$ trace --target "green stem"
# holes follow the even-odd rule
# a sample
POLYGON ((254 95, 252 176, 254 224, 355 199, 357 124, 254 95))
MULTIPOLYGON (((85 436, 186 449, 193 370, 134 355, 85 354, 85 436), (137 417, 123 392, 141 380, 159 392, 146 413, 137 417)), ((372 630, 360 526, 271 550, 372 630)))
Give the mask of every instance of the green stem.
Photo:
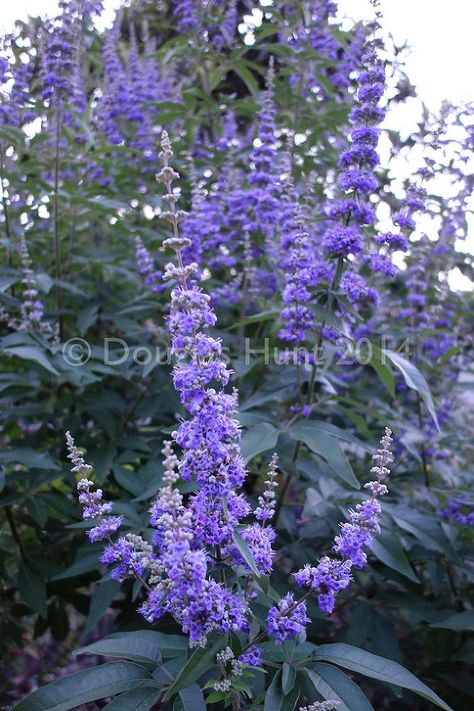
MULTIPOLYGON (((275 508, 275 512, 272 523, 276 527, 278 520, 290 482, 291 475, 286 473, 281 487, 275 508)), ((312 367, 308 384, 308 389, 305 406, 310 406, 313 404, 314 388, 317 372, 318 363, 316 360, 312 367)), ((344 271, 344 261, 343 257, 339 257, 331 287, 331 292, 338 288, 342 276, 344 271)), ((315 351, 317 355, 323 346, 324 341, 323 330, 326 324, 325 320, 321 325, 321 329, 315 351)), ((302 443, 299 439, 295 444, 292 459, 292 465, 297 462, 301 448, 302 443)), ((328 310, 332 312, 334 305, 336 301, 333 293, 330 293, 328 299, 328 310)), ((293 418, 292 423, 296 420, 293 418)))
POLYGON ((24 559, 25 557, 25 553, 13 516, 10 505, 5 507, 6 516, 13 538, 18 548, 21 558, 24 559))
MULTIPOLYGON (((60 239, 59 228, 59 154, 60 132, 60 110, 59 103, 56 112, 56 124, 55 147, 54 174, 53 212, 54 247, 55 251, 55 259, 56 279, 60 283, 62 274, 61 269, 60 239)), ((57 302, 59 329, 59 338, 62 339, 63 333, 62 295, 62 288, 58 282, 57 287, 57 302)))
POLYGON ((9 266, 12 267, 11 238, 10 225, 9 221, 8 206, 4 188, 5 170, 5 162, 3 146, 3 142, 0 138, 0 177, 2 196, 2 204, 5 223, 5 230, 7 241, 7 254, 9 266))

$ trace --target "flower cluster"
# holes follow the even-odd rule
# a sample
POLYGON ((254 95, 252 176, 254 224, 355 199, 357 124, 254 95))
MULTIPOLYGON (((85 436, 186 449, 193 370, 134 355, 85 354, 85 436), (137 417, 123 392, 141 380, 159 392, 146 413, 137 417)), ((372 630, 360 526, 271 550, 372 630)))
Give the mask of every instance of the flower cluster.
POLYGON ((120 528, 123 518, 120 516, 109 516, 112 512, 112 504, 108 502, 103 504, 102 499, 103 492, 99 489, 94 492, 90 490, 94 483, 88 478, 92 470, 91 466, 85 462, 80 452, 75 445, 74 440, 70 433, 66 431, 66 439, 68 450, 68 457, 71 461, 73 465, 72 472, 81 477, 77 485, 77 489, 79 493, 79 501, 83 506, 83 516, 84 520, 92 520, 98 524, 91 528, 88 532, 89 541, 94 542, 106 539, 120 528))
POLYGON ((285 597, 280 600, 278 604, 270 609, 267 618, 268 635, 272 635, 279 644, 291 638, 299 636, 306 628, 307 620, 308 622, 306 602, 296 601, 292 593, 288 593, 285 597))
POLYGON ((154 292, 159 292, 163 290, 162 272, 156 269, 154 261, 148 250, 145 246, 142 239, 138 236, 135 237, 136 257, 137 265, 140 273, 144 280, 146 285, 154 292))
MULTIPOLYGON (((103 95, 97 103, 96 112, 96 122, 112 145, 122 145, 126 143, 135 151, 135 161, 139 164, 141 173, 153 173, 157 170, 154 129, 154 124, 157 117, 156 102, 174 99, 174 89, 172 77, 159 72, 154 57, 155 45, 148 32, 148 26, 144 24, 141 38, 144 50, 140 52, 135 28, 133 24, 129 27, 130 49, 126 63, 121 56, 119 46, 120 41, 122 16, 118 12, 113 27, 106 33, 103 45, 104 76, 105 84, 103 95)), ((101 178, 96 168, 94 177, 101 178)))
POLYGON ((385 494, 389 491, 383 482, 390 473, 389 467, 393 459, 390 449, 393 442, 390 429, 386 428, 379 450, 373 456, 373 465, 370 471, 377 479, 364 485, 372 495, 370 499, 356 506, 355 510, 349 510, 349 521, 341 524, 341 533, 335 537, 333 549, 342 559, 335 559, 325 556, 321 558, 316 566, 306 565, 294 575, 297 584, 318 594, 318 605, 323 612, 330 613, 334 610, 336 595, 342 590, 348 587, 351 581, 351 568, 361 569, 367 561, 363 548, 370 545, 374 533, 380 532, 379 520, 381 509, 377 497, 385 494))
POLYGON ((315 702, 309 705, 310 706, 300 707, 299 711, 332 711, 336 709, 341 705, 341 701, 335 700, 327 700, 320 702, 315 702))
POLYGON ((278 486, 276 479, 277 474, 278 456, 273 453, 268 469, 267 478, 265 482, 265 489, 262 495, 258 499, 258 506, 254 512, 256 518, 261 521, 267 521, 273 518, 275 511, 275 503, 276 495, 275 490, 278 486))
POLYGON ((44 307, 39 295, 37 280, 31 268, 32 263, 23 233, 20 237, 20 256, 22 265, 23 273, 22 283, 24 287, 22 304, 21 305, 21 320, 18 326, 18 330, 25 330, 29 328, 47 334, 51 333, 51 326, 43 320, 44 311, 44 307))
MULTIPOLYGON (((379 162, 379 156, 376 150, 380 131, 378 127, 386 114, 379 104, 384 94, 385 84, 385 75, 382 61, 377 54, 381 43, 375 37, 379 24, 375 21, 369 29, 373 30, 374 38, 366 43, 365 51, 361 59, 363 68, 359 73, 357 79, 358 88, 356 105, 350 115, 352 126, 350 146, 340 155, 338 185, 345 195, 328 206, 327 214, 330 224, 324 236, 324 246, 328 259, 337 259, 340 264, 346 260, 362 254, 364 250, 363 228, 374 225, 375 213, 369 198, 378 189, 378 180, 374 172, 379 162)), ((346 262, 346 275, 343 281, 339 275, 335 277, 336 284, 347 294, 352 302, 367 299, 375 301, 377 297, 375 290, 367 286, 351 265, 346 262), (355 290, 353 275, 357 282, 355 290)))
POLYGON ((457 496, 457 500, 448 501, 445 507, 441 512, 442 518, 448 522, 458 523, 463 526, 474 528, 474 506, 463 500, 466 498, 463 494, 457 496))

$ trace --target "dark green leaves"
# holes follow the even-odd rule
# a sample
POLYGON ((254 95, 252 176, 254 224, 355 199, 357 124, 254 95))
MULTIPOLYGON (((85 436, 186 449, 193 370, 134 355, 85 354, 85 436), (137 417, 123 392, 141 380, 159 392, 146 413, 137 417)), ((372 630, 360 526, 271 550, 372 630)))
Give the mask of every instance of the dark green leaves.
POLYGON ((354 488, 359 488, 360 484, 355 476, 344 452, 336 439, 330 435, 322 432, 310 421, 298 422, 292 426, 289 432, 293 439, 304 442, 310 450, 322 457, 329 465, 334 473, 354 488))
POLYGON ((98 583, 95 588, 91 598, 89 614, 84 632, 84 634, 88 634, 96 626, 107 610, 120 589, 120 583, 115 580, 105 580, 98 583))
POLYGON ((464 631, 474 631, 474 610, 467 610, 459 613, 454 613, 443 619, 431 624, 430 627, 453 630, 464 631))
POLYGON ((142 681, 151 680, 151 676, 144 668, 128 662, 114 662, 85 670, 73 675, 67 676, 39 689, 28 697, 21 701, 14 707, 15 711, 66 711, 82 704, 126 691, 140 685, 142 681))
POLYGON ((436 412, 431 393, 425 378, 415 365, 410 362, 397 353, 388 349, 383 352, 390 359, 393 364, 401 373, 408 387, 418 392, 425 404, 435 424, 439 428, 436 412))
POLYGON ((158 641, 145 635, 142 635, 138 632, 116 636, 112 635, 90 645, 80 648, 74 652, 75 655, 94 654, 127 659, 139 663, 144 663, 158 664, 161 660, 161 653, 158 641))
POLYGON ((47 615, 46 583, 25 563, 22 563, 19 570, 18 577, 18 588, 21 598, 36 612, 46 619, 47 615))
POLYGON ((225 637, 221 635, 219 638, 215 639, 204 648, 199 648, 195 650, 182 669, 164 696, 164 700, 169 700, 178 692, 189 687, 195 682, 211 667, 215 664, 215 658, 217 653, 225 646, 226 642, 225 637))
MULTIPOLYGON (((286 695, 282 687, 282 672, 278 671, 275 675, 269 688, 265 696, 264 711, 293 711, 295 708, 300 694, 299 686, 293 682, 286 695)), ((285 679, 287 688, 288 688, 288 678, 287 675, 285 679)))
POLYGON ((138 662, 143 661, 149 663, 156 664, 160 662, 162 657, 171 658, 181 655, 186 651, 188 643, 187 638, 177 635, 169 635, 149 629, 127 632, 120 632, 114 633, 99 641, 77 650, 73 653, 77 655, 86 654, 102 654, 106 656, 121 657, 138 662))
POLYGON ((258 454, 268 450, 273 450, 276 446, 278 439, 278 430, 271 424, 267 422, 263 422, 258 424, 249 427, 249 428, 242 437, 241 446, 242 455, 247 462, 258 454))
POLYGON ((407 558, 401 546, 400 541, 395 535, 381 534, 374 537, 369 547, 374 555, 382 562, 389 567, 395 570, 414 582, 419 583, 419 579, 413 571, 407 558))
POLYGON ((326 700, 332 700, 339 701, 338 711, 373 711, 373 708, 359 686, 346 674, 334 666, 322 663, 315 663, 310 665, 310 668, 302 671, 299 675, 303 689, 308 698, 313 699, 315 691, 319 694, 326 700))
POLYGON ((147 684, 122 693, 103 708, 109 711, 148 711, 158 700, 161 695, 161 691, 156 688, 156 685, 147 685, 147 684))
POLYGON ((375 655, 347 644, 341 643, 337 644, 327 644, 317 647, 314 658, 325 660, 372 678, 410 690, 435 704, 446 711, 453 711, 439 696, 410 672, 396 662, 375 655))
POLYGON ((246 563, 255 575, 258 576, 260 575, 254 559, 252 554, 246 542, 238 532, 239 531, 234 531, 233 536, 233 540, 236 547, 239 552, 246 563))
POLYGON ((204 700, 203 694, 198 684, 193 684, 187 688, 180 691, 179 696, 183 705, 184 711, 206 711, 206 704, 204 700))

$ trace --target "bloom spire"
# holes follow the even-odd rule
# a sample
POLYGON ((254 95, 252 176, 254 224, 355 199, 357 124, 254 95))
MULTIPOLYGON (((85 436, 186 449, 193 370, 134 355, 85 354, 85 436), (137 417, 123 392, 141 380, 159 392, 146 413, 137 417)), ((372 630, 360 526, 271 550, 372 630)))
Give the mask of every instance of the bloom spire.
POLYGON ((297 584, 317 594, 318 605, 322 612, 333 613, 336 595, 351 584, 352 576, 352 568, 360 569, 368 562, 363 548, 371 543, 374 533, 380 532, 379 520, 381 508, 377 498, 389 492, 384 482, 388 477, 393 459, 390 449, 393 442, 391 430, 386 426, 379 448, 372 458, 373 464, 369 472, 377 477, 364 486, 371 492, 371 498, 356 506, 354 510, 349 510, 349 522, 341 523, 341 533, 335 537, 333 548, 334 552, 340 555, 340 559, 323 556, 315 567, 307 564, 293 575, 297 584))

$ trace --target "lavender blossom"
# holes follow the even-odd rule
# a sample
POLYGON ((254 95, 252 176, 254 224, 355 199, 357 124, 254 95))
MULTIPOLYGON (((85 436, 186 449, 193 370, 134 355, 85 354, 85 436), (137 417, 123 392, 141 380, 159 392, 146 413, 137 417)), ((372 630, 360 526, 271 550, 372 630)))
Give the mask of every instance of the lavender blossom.
POLYGON ((452 500, 448 501, 444 509, 440 512, 443 519, 449 523, 456 523, 469 528, 474 528, 474 506, 465 501, 465 496, 461 494, 457 496, 456 500, 452 500))
POLYGON ((177 28, 178 32, 186 34, 189 33, 196 33, 200 27, 201 21, 201 14, 202 8, 200 0, 173 0, 173 13, 177 19, 177 28))
POLYGON ((262 495, 258 497, 258 507, 255 509, 254 514, 257 519, 264 522, 272 519, 275 512, 276 495, 275 490, 278 486, 276 479, 277 474, 278 456, 273 454, 268 468, 267 477, 265 484, 265 489, 262 495))
POLYGON ((278 604, 270 609, 267 618, 267 627, 269 635, 275 637, 276 642, 280 644, 289 639, 300 635, 305 630, 308 619, 305 601, 297 603, 292 594, 288 593, 285 597, 280 600, 278 604))
POLYGON ((238 657, 238 661, 243 664, 253 667, 257 667, 261 665, 262 659, 262 654, 261 649, 254 645, 251 645, 246 652, 242 654, 238 657))
POLYGON ((42 333, 48 334, 52 332, 49 324, 43 321, 44 307, 39 295, 37 280, 31 268, 32 263, 29 254, 25 238, 22 233, 20 237, 20 256, 22 264, 23 272, 22 284, 24 285, 23 298, 21 306, 21 321, 17 329, 24 330, 31 328, 42 333))
POLYGON ((150 287, 153 292, 161 292, 164 288, 162 280, 162 272, 156 269, 155 264, 148 250, 139 236, 135 236, 136 258, 139 271, 144 280, 146 285, 150 287))
POLYGON ((190 420, 184 421, 172 436, 184 452, 179 467, 181 476, 188 480, 195 476, 200 489, 192 499, 197 537, 207 544, 216 545, 230 542, 234 526, 250 511, 243 496, 236 493, 245 479, 245 468, 239 449, 240 432, 236 418, 236 393, 227 394, 210 386, 213 382, 221 388, 227 384, 231 373, 223 362, 220 342, 205 333, 217 321, 208 297, 195 283, 197 270, 194 264, 183 267, 180 250, 189 245, 189 239, 178 237, 177 226, 183 215, 176 211, 177 196, 172 191, 172 182, 179 176, 168 164, 172 154, 168 137, 164 133, 161 154, 164 165, 158 178, 165 183, 170 210, 164 215, 173 223, 174 237, 165 241, 164 246, 173 248, 177 254, 178 266, 167 264, 164 279, 177 279, 179 286, 172 291, 170 316, 168 326, 172 339, 172 351, 178 360, 173 375, 174 386, 180 393, 181 401, 191 416, 190 420))
POLYGON ((103 492, 100 488, 95 491, 91 491, 93 483, 89 478, 92 468, 83 458, 80 451, 75 445, 74 440, 68 431, 66 433, 66 439, 68 451, 68 457, 71 461, 73 466, 71 471, 81 477, 77 485, 77 489, 79 493, 79 501, 83 506, 83 520, 94 520, 97 524, 88 531, 89 540, 92 542, 100 541, 108 538, 119 529, 124 518, 120 516, 109 516, 112 511, 112 504, 108 502, 102 503, 103 492))
POLYGON ((352 567, 359 569, 366 565, 367 559, 363 548, 371 543, 374 534, 380 531, 379 519, 381 510, 377 497, 385 494, 389 491, 383 482, 390 473, 389 467, 393 459, 390 449, 393 442, 391 430, 385 427, 385 433, 381 440, 381 446, 373 456, 373 465, 370 471, 377 479, 364 485, 373 496, 349 511, 350 522, 341 524, 341 534, 335 537, 333 549, 342 559, 337 559, 323 556, 315 567, 307 564, 293 575, 297 584, 316 593, 320 610, 328 614, 333 612, 337 594, 349 586, 352 579, 351 572, 352 567))

